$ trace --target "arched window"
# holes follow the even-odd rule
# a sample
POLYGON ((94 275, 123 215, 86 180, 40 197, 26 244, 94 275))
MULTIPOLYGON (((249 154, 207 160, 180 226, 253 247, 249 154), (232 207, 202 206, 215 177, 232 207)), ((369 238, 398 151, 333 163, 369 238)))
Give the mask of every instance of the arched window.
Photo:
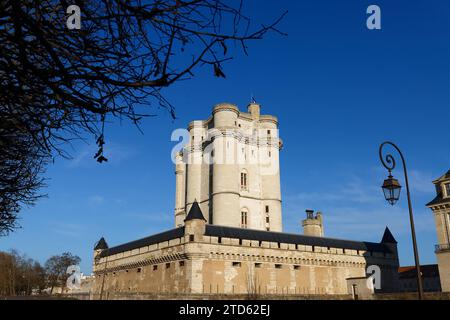
POLYGON ((245 170, 241 172, 240 181, 241 185, 241 189, 244 190, 248 190, 248 175, 246 171, 245 170))
POLYGON ((244 209, 241 209, 241 227, 243 228, 247 228, 248 224, 248 211, 245 207, 244 209))

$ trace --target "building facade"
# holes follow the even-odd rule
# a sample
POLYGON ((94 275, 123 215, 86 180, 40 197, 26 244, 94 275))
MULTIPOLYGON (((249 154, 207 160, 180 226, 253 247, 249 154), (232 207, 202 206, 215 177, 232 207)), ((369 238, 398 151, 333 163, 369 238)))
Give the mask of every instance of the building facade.
MULTIPOLYGON (((434 264, 430 265, 421 265, 420 267, 421 271, 423 288, 424 292, 441 292, 440 278, 438 266, 439 265, 434 264)), ((399 268, 399 292, 417 292, 417 271, 415 266, 404 266, 399 268)))
POLYGON ((282 233, 281 199, 279 167, 279 151, 282 145, 278 136, 278 123, 275 117, 260 115, 260 106, 253 102, 248 107, 248 112, 243 113, 233 104, 219 104, 214 107, 212 116, 208 120, 192 122, 189 126, 190 142, 176 157, 176 193, 175 228, 158 234, 110 248, 103 238, 95 245, 93 270, 95 275, 93 289, 93 299, 119 298, 123 295, 141 293, 228 294, 275 295, 359 294, 353 279, 367 279, 368 266, 379 268, 380 287, 375 290, 387 292, 394 291, 398 287, 397 271, 399 266, 397 244, 388 227, 379 243, 328 238, 324 236, 323 215, 307 209, 306 217, 302 222, 303 234, 282 233))
POLYGON ((436 257, 437 257, 442 290, 444 292, 450 292, 450 170, 448 172, 433 182, 436 189, 436 197, 429 203, 427 205, 433 212, 436 226, 438 243, 435 248, 436 257))

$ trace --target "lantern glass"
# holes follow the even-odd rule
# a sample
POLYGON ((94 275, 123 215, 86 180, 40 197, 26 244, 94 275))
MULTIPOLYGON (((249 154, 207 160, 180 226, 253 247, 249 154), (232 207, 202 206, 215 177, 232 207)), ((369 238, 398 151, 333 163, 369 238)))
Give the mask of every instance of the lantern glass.
POLYGON ((393 176, 389 175, 388 179, 385 180, 382 187, 383 192, 386 200, 392 205, 393 205, 398 201, 400 196, 401 186, 398 181, 397 179, 393 178, 393 176))

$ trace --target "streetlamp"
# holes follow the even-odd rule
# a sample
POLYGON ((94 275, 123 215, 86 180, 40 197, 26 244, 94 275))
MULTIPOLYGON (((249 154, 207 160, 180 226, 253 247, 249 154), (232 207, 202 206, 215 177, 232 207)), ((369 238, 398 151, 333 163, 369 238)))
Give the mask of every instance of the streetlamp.
POLYGON ((387 141, 380 145, 379 152, 379 156, 382 164, 388 171, 388 178, 383 182, 382 188, 385 198, 392 206, 399 200, 401 188, 400 182, 391 175, 396 166, 395 158, 389 153, 383 158, 383 146, 389 145, 396 149, 399 154, 402 161, 404 172, 409 212, 411 231, 417 277, 418 294, 419 300, 423 300, 423 288, 420 268, 419 255, 417 247, 412 207, 411 200, 408 177, 405 160, 401 151, 394 143, 387 141))

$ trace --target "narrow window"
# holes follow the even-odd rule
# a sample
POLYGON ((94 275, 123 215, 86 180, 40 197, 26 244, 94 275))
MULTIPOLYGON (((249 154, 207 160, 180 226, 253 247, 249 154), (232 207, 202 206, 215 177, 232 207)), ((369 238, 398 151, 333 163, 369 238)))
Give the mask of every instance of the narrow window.
POLYGON ((270 231, 270 227, 268 227, 267 226, 266 231, 270 231))
POLYGON ((194 235, 189 235, 189 241, 192 242, 193 242, 195 238, 194 239, 194 235))
POLYGON ((247 173, 243 172, 241 174, 241 189, 242 189, 246 190, 247 188, 247 173))
POLYGON ((241 214, 241 227, 243 228, 247 228, 247 213, 246 211, 242 211, 241 214))
POLYGON ((156 271, 158 268, 158 266, 156 265, 153 266, 153 271, 156 271))
POLYGON ((271 154, 272 154, 270 150, 268 153, 269 158, 270 156, 271 158, 271 154))
POLYGON ((268 213, 269 213, 269 207, 267 204, 265 207, 265 212, 268 213))
POLYGON ((137 273, 141 273, 142 269, 141 268, 137 268, 137 273))
POLYGON ((275 264, 275 268, 277 269, 281 269, 282 267, 282 265, 280 264, 275 264))
POLYGON ((222 242, 222 238, 220 237, 218 237, 218 243, 221 244, 222 242))
POLYGON ((446 193, 447 197, 450 197, 450 183, 449 183, 445 185, 446 193))
POLYGON ((271 134, 271 130, 267 130, 267 134, 270 135, 271 134))
POLYGON ((298 265, 294 265, 294 270, 299 270, 300 268, 300 266, 298 265))
POLYGON ((180 267, 184 267, 185 263, 184 261, 180 261, 179 264, 180 267))
POLYGON ((241 262, 232 262, 232 266, 235 267, 241 267, 241 262))
POLYGON ((266 216, 266 223, 270 223, 270 217, 268 216, 266 216))
POLYGON ((262 264, 260 263, 255 263, 255 268, 261 268, 262 264))
POLYGON ((242 245, 242 239, 239 239, 239 245, 242 245))
POLYGON ((169 269, 170 267, 170 263, 166 263, 166 269, 169 269))

